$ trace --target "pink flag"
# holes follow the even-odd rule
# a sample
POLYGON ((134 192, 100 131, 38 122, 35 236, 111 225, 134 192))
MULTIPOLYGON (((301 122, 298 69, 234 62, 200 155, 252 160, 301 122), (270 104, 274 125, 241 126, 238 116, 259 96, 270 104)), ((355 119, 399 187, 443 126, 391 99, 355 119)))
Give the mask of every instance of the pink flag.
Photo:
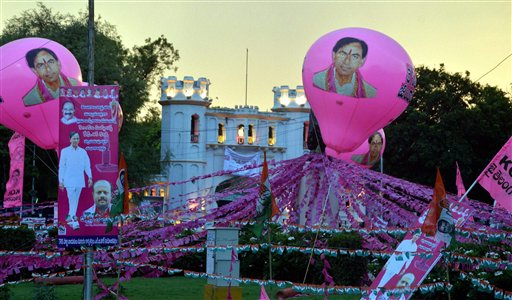
POLYGON ((263 285, 261 285, 261 289, 260 296, 259 300, 270 300, 270 299, 263 285))
POLYGON ((4 195, 4 208, 17 207, 22 206, 23 187, 24 167, 25 145, 25 137, 19 133, 15 132, 11 138, 8 144, 10 155, 10 173, 9 180, 6 185, 6 191, 4 195))
POLYGON ((456 179, 457 195, 459 199, 466 193, 466 189, 465 189, 463 181, 461 175, 459 167, 457 161, 456 162, 456 179))
POLYGON ((485 188, 495 200, 495 204, 504 208, 510 212, 512 212, 512 136, 509 139, 487 166, 480 175, 477 180, 481 186, 485 188))

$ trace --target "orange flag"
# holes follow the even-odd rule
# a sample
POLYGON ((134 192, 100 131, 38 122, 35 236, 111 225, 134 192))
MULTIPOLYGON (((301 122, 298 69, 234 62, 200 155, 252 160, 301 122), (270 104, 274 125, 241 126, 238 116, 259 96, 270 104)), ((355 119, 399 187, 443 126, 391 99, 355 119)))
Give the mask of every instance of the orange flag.
POLYGON ((444 207, 448 210, 448 203, 446 197, 446 193, 443 181, 438 167, 437 172, 436 179, 432 201, 430 203, 428 212, 426 217, 423 223, 421 228, 422 232, 429 236, 435 236, 437 227, 437 222, 440 216, 442 208, 444 207))
POLYGON ((257 199, 256 206, 256 223, 253 227, 253 232, 256 236, 260 237, 263 231, 264 220, 265 221, 273 220, 272 219, 275 215, 279 215, 279 209, 271 189, 269 177, 268 164, 266 158, 266 152, 264 152, 264 159, 261 177, 260 182, 260 186, 259 195, 257 199))

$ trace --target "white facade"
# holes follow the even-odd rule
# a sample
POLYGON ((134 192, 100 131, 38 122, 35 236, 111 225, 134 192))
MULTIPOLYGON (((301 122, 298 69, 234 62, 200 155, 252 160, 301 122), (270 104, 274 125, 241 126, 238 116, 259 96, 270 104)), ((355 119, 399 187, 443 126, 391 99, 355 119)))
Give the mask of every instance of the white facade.
MULTIPOLYGON (((242 155, 253 155, 259 152, 263 161, 263 151, 267 151, 267 160, 279 161, 299 157, 308 151, 305 144, 309 117, 310 107, 305 97, 303 87, 298 85, 296 89, 289 89, 288 86, 274 87, 274 104, 271 112, 260 112, 257 106, 235 106, 235 108, 225 108, 211 107, 213 101, 208 97, 210 81, 205 78, 194 79, 188 76, 178 81, 174 75, 161 80, 162 129, 161 146, 161 159, 169 182, 179 182, 188 180, 194 177, 213 173, 224 169, 225 146, 242 155)), ((185 184, 171 185, 167 208, 176 208, 186 204, 187 199, 198 198, 214 192, 219 183, 229 179, 229 176, 215 177, 207 180, 189 181, 185 184)))

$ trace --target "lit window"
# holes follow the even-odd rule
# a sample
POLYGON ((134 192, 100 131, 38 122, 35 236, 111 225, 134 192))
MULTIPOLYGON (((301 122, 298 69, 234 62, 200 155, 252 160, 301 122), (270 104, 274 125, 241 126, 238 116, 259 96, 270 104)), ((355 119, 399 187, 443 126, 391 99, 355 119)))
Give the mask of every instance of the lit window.
POLYGON ((193 114, 191 118, 191 132, 190 130, 191 136, 191 143, 198 143, 199 141, 199 117, 197 114, 193 114))
POLYGON ((225 142, 226 138, 226 134, 224 125, 221 123, 219 123, 218 126, 218 142, 219 144, 223 144, 225 142))
POLYGON ((164 197, 165 195, 165 191, 162 187, 159 191, 160 197, 164 197))
POLYGON ((250 124, 248 128, 248 144, 253 144, 255 142, 255 138, 254 125, 250 124))
POLYGON ((268 145, 271 146, 275 145, 276 141, 275 134, 275 127, 273 126, 269 126, 268 131, 268 145))
POLYGON ((240 144, 244 144, 245 129, 244 125, 240 125, 238 126, 237 137, 237 143, 240 144))
POLYGON ((309 122, 304 122, 303 131, 303 148, 305 149, 307 148, 307 144, 309 128, 309 122))

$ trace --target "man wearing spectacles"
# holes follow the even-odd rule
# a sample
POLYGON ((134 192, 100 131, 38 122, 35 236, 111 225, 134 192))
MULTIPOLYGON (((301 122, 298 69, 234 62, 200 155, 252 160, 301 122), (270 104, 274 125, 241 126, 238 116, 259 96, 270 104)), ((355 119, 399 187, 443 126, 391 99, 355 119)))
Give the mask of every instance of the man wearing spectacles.
POLYGON ((23 98, 25 106, 29 106, 42 103, 59 98, 59 88, 62 86, 75 86, 78 84, 76 80, 68 77, 61 73, 61 64, 56 55, 53 51, 47 48, 36 48, 27 52, 25 57, 28 65, 32 72, 38 77, 35 85, 23 98))

